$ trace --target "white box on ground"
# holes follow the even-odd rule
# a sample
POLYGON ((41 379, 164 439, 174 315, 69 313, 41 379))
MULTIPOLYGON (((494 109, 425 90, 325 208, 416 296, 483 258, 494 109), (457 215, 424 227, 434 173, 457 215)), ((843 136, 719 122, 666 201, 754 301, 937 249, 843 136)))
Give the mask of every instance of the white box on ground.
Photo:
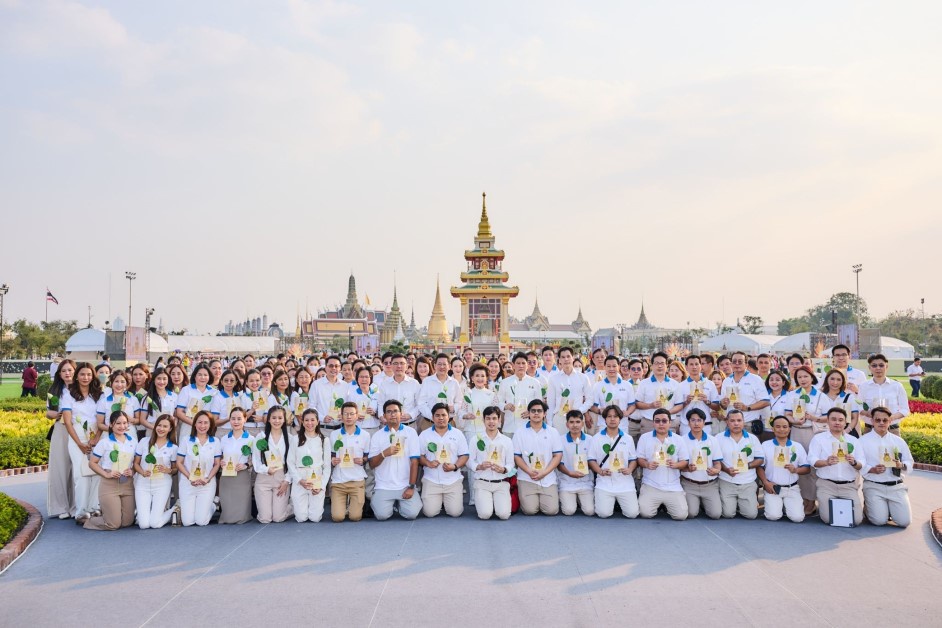
POLYGON ((849 499, 837 498, 831 498, 829 501, 830 525, 836 527, 854 527, 854 520, 853 501, 849 499))

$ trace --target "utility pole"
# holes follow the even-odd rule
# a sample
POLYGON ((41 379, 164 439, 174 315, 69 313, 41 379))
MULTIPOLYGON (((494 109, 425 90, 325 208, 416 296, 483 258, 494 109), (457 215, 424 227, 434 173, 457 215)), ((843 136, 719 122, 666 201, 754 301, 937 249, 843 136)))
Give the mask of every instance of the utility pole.
POLYGON ((856 311, 855 315, 856 331, 855 338, 854 357, 859 357, 859 345, 860 323, 860 301, 859 276, 862 271, 863 266, 861 262, 852 266, 856 281, 856 300, 855 307, 856 311))
POLYGON ((3 335, 3 299, 10 289, 9 285, 5 284, 0 285, 0 384, 2 384, 3 374, 2 361, 3 353, 2 349, 3 335))
POLYGON ((132 303, 132 288, 133 282, 136 278, 136 272, 126 272, 125 275, 129 282, 129 297, 128 318, 126 328, 129 328, 131 325, 132 303))

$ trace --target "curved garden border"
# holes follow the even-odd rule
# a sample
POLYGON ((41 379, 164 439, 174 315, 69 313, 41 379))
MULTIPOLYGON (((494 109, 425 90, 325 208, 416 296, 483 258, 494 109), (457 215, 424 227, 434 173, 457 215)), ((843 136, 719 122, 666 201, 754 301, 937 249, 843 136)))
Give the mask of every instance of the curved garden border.
POLYGON ((43 527, 43 518, 40 512, 31 504, 17 499, 16 501, 27 511, 28 517, 24 527, 0 551, 0 574, 4 573, 28 548, 39 535, 43 527))

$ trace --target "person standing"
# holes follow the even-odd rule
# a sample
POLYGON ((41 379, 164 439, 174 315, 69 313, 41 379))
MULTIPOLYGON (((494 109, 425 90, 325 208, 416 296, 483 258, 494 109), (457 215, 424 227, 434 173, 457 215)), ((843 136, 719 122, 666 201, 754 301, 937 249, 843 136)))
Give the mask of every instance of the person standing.
POLYGON ((888 361, 883 354, 875 354, 868 357, 868 364, 873 377, 860 386, 859 396, 863 409, 860 413, 860 417, 867 428, 872 428, 872 422, 870 409, 878 407, 888 408, 891 412, 891 420, 889 431, 895 435, 899 436, 900 421, 910 414, 908 399, 904 388, 901 383, 886 376, 888 361))
POLYGON ((342 422, 341 415, 341 408, 346 402, 346 396, 349 390, 350 384, 344 381, 339 375, 341 368, 341 361, 339 356, 333 355, 326 359, 326 377, 316 380, 312 386, 314 399, 313 403, 318 413, 322 428, 329 439, 333 431, 339 428, 342 422))
POLYGON ((419 422, 419 433, 432 426, 431 415, 431 408, 438 403, 444 403, 447 407, 450 417, 454 418, 459 399, 458 394, 459 387, 457 381, 449 375, 450 362, 448 356, 442 352, 435 357, 433 373, 428 377, 424 378, 421 384, 418 399, 418 407, 421 418, 419 422))
POLYGON ((393 398, 385 402, 382 412, 387 424, 375 432, 370 440, 369 459, 370 467, 374 469, 375 488, 371 497, 370 505, 376 519, 381 521, 392 518, 395 507, 404 519, 411 520, 416 519, 422 508, 422 501, 417 490, 418 469, 420 456, 419 437, 412 427, 401 424, 402 404, 393 398))
POLYGON ((681 398, 677 395, 678 384, 667 376, 668 362, 669 358, 666 353, 656 352, 651 359, 651 376, 640 381, 636 396, 636 406, 640 411, 639 437, 654 430, 653 413, 660 408, 666 410, 671 418, 672 426, 679 425, 679 420, 674 417, 683 407, 681 398))
POLYGON ((522 427, 528 419, 526 408, 530 401, 542 398, 541 385, 537 379, 527 374, 528 363, 526 354, 521 352, 514 355, 512 362, 514 372, 512 376, 504 379, 498 393, 499 405, 503 412, 503 423, 501 431, 507 438, 512 438, 517 429, 522 427))
POLYGON ((920 391, 922 379, 925 375, 925 371, 921 365, 921 358, 916 356, 913 362, 906 370, 912 390, 912 396, 918 398, 920 395, 920 391))
POLYGON ((424 467, 422 487, 423 514, 429 518, 438 516, 444 505, 445 513, 452 517, 459 517, 463 512, 463 490, 461 469, 467 464, 469 457, 468 442, 460 431, 449 425, 448 405, 437 402, 431 409, 434 426, 424 431, 420 436, 420 451, 424 454, 420 459, 420 465, 424 467))
POLYGON ((762 410, 770 406, 770 397, 764 381, 755 374, 747 372, 746 368, 747 358, 744 352, 736 351, 730 357, 730 361, 732 372, 724 381, 718 405, 726 410, 735 409, 742 413, 744 423, 756 433, 760 434, 764 431, 762 423, 762 410))
MULTIPOLYGON (((391 359, 392 375, 384 379, 379 386, 377 403, 380 408, 385 407, 386 401, 393 400, 399 401, 401 405, 400 424, 409 426, 416 430, 418 413, 418 401, 420 385, 416 380, 406 374, 408 363, 405 356, 401 354, 394 354, 391 359)), ((383 423, 382 415, 379 422, 383 423)))
POLYGON ((912 517, 907 488, 903 480, 903 474, 913 470, 914 461, 907 443, 900 437, 889 432, 891 413, 887 408, 873 408, 872 413, 873 428, 859 440, 867 462, 863 475, 864 508, 867 519, 872 524, 878 526, 886 525, 891 519, 897 526, 906 527, 911 523, 912 517))
POLYGON ((612 405, 618 407, 623 417, 619 426, 623 431, 627 432, 629 424, 628 418, 635 410, 634 387, 620 376, 618 360, 615 356, 611 355, 604 359, 600 380, 595 383, 591 393, 592 406, 589 413, 593 418, 593 426, 585 430, 590 434, 594 434, 605 428, 602 410, 612 405))
POLYGON ((22 374, 22 388, 21 397, 36 396, 36 392, 38 377, 38 372, 32 361, 29 361, 22 374))
POLYGON ((588 378, 581 372, 575 369, 573 364, 574 358, 573 350, 569 347, 562 347, 558 354, 560 369, 549 376, 549 386, 547 397, 552 426, 558 434, 566 430, 566 417, 571 409, 579 410, 584 415, 592 405, 591 390, 588 378))
POLYGON ((76 363, 70 359, 64 359, 57 367, 47 396, 46 417, 54 421, 49 436, 49 454, 47 492, 47 512, 49 517, 68 518, 75 515, 74 487, 72 476, 72 466, 69 454, 69 432, 62 420, 61 400, 74 379, 76 363))
POLYGON ((829 500, 833 498, 850 499, 853 503, 853 519, 855 525, 860 525, 864 517, 862 496, 859 484, 860 472, 867 464, 866 457, 857 439, 844 433, 848 419, 846 411, 842 408, 834 407, 827 412, 828 431, 817 434, 811 441, 808 460, 817 471, 816 488, 820 519, 826 524, 830 524, 830 515, 829 500))
POLYGON ((545 423, 547 404, 538 398, 530 402, 528 408, 529 423, 522 429, 518 430, 513 438, 515 464, 517 469, 517 485, 521 513, 531 515, 541 512, 545 515, 556 515, 559 511, 559 499, 557 483, 556 469, 562 458, 562 443, 558 431, 545 423))
POLYGON ((98 488, 100 476, 92 471, 89 465, 89 457, 100 437, 97 427, 97 416, 96 411, 98 402, 103 396, 100 383, 91 364, 86 361, 76 364, 76 372, 71 385, 63 391, 60 401, 63 422, 69 435, 68 449, 72 467, 73 488, 76 520, 88 518, 89 514, 98 509, 98 488))

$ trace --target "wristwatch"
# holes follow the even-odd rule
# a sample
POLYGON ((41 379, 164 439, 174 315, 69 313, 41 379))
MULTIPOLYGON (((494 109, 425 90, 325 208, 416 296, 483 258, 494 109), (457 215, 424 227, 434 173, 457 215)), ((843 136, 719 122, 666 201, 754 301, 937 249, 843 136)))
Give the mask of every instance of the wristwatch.
POLYGON ((417 488, 416 485, 417 484, 409 484, 407 488, 410 489, 414 490, 417 488))

